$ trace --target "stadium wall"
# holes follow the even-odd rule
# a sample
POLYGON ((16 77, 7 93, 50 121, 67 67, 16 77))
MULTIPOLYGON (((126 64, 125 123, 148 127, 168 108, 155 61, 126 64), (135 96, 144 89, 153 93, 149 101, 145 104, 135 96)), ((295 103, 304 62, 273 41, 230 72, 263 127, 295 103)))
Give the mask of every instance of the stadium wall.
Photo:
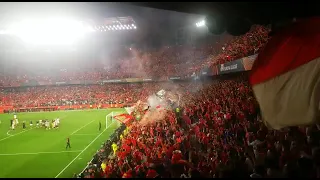
POLYGON ((131 104, 99 104, 101 105, 95 104, 91 104, 93 105, 76 105, 58 106, 48 106, 30 107, 19 108, 12 106, 0 106, 0 114, 3 113, 12 112, 10 111, 21 112, 29 112, 48 111, 69 110, 73 110, 92 109, 97 109, 116 108, 122 108, 127 107, 133 105, 131 104))

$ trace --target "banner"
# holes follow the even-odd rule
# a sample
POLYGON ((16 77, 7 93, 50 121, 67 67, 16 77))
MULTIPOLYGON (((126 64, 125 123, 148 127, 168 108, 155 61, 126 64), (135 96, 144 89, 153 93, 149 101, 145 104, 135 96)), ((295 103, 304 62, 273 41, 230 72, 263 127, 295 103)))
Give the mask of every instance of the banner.
POLYGON ((143 79, 141 78, 127 78, 123 80, 125 80, 125 82, 143 82, 143 79))
POLYGON ((202 69, 201 70, 199 75, 202 76, 209 76, 213 74, 212 69, 209 67, 205 67, 202 69))
POLYGON ((37 86, 40 84, 35 80, 28 80, 30 81, 26 80, 28 81, 21 83, 20 87, 21 86, 37 86))
POLYGON ((174 77, 171 77, 168 79, 173 80, 178 80, 182 78, 178 76, 174 77))
POLYGON ((81 83, 81 81, 73 80, 75 81, 69 81, 68 84, 73 85, 80 85, 81 83))
POLYGON ((57 85, 68 84, 66 82, 58 82, 54 83, 57 85))
POLYGON ((243 68, 242 61, 240 60, 237 60, 223 64, 220 64, 218 70, 220 75, 221 74, 225 74, 235 72, 244 71, 244 66, 243 68))
POLYGON ((211 68, 212 72, 211 75, 217 75, 231 73, 235 72, 246 71, 251 70, 254 62, 257 56, 257 54, 250 56, 239 59, 233 61, 218 65, 216 65, 211 68))
POLYGON ((39 86, 46 86, 53 85, 56 83, 53 84, 52 82, 48 81, 39 81, 38 84, 39 82, 39 86))
POLYGON ((120 122, 125 124, 126 125, 130 123, 131 121, 132 119, 133 121, 133 116, 132 116, 128 114, 121 114, 113 117, 120 122))
POLYGON ((120 79, 116 79, 112 80, 104 80, 101 82, 105 83, 109 83, 122 82, 122 80, 120 79))
POLYGON ((143 82, 147 82, 154 81, 150 78, 145 78, 147 79, 143 79, 143 82))

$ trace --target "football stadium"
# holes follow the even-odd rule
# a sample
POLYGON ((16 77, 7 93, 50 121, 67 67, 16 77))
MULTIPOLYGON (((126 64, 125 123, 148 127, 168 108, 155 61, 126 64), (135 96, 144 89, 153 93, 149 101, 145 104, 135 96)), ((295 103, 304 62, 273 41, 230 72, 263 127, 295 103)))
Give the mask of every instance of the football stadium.
POLYGON ((0 107, 0 178, 237 178, 320 178, 320 21, 319 14, 304 15, 288 8, 288 13, 282 16, 274 4, 274 11, 265 11, 248 3, 239 3, 233 6, 222 3, 205 4, 202 9, 199 4, 171 4, 168 8, 147 3, 83 2, 72 3, 0 2, 0 107), (255 9, 254 13, 242 10, 234 11, 237 8, 249 7, 255 9), (215 6, 210 12, 206 7, 215 6))

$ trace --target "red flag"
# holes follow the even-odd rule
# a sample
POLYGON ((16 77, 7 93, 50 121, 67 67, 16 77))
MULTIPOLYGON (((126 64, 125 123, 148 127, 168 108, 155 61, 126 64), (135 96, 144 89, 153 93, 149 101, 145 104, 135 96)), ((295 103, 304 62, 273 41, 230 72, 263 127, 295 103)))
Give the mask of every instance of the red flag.
POLYGON ((276 129, 280 129, 284 127, 306 125, 315 123, 320 115, 319 103, 320 99, 320 25, 320 17, 299 20, 291 26, 283 29, 282 31, 277 32, 267 44, 263 51, 259 54, 253 66, 250 77, 250 82, 253 88, 256 98, 259 103, 263 121, 270 127, 276 129))
POLYGON ((133 119, 133 116, 132 116, 128 114, 121 114, 113 117, 120 122, 125 124, 126 125, 130 123, 133 119))

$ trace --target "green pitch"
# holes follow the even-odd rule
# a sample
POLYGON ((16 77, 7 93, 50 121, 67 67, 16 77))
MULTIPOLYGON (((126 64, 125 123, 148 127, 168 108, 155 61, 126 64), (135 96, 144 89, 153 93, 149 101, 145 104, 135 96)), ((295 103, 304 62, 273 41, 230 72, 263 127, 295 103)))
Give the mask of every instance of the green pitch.
POLYGON ((92 158, 95 153, 110 136, 118 126, 118 123, 112 123, 110 127, 106 130, 106 115, 112 112, 118 113, 125 112, 124 109, 107 109, 103 110, 64 111, 46 112, 18 113, 17 116, 19 123, 15 130, 10 130, 10 121, 13 117, 13 114, 0 114, 0 178, 29 178, 33 177, 38 178, 72 177, 74 173, 80 173, 92 158), (36 121, 42 119, 47 119, 51 120, 56 118, 60 118, 60 125, 58 129, 53 129, 47 130, 44 128, 36 128, 36 121), (66 138, 70 136, 71 149, 66 150, 66 138), (27 128, 23 131, 22 126, 22 121, 26 121, 27 128), (99 132, 99 120, 103 126, 99 132), (31 120, 34 122, 31 128, 29 124, 31 120))

